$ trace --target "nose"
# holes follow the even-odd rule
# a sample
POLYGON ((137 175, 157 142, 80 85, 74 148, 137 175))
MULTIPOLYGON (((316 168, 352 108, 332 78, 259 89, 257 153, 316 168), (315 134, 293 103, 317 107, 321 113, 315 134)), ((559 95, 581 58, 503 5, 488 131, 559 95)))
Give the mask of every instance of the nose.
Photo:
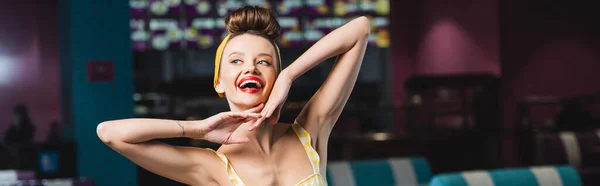
POLYGON ((244 74, 251 74, 255 75, 259 74, 259 72, 256 67, 254 63, 245 63, 244 68, 244 74))

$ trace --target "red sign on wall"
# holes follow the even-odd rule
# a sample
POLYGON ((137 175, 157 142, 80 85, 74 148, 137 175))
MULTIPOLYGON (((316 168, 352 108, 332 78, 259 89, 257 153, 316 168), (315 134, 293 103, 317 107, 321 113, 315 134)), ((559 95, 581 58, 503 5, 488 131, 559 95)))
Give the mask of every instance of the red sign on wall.
POLYGON ((87 77, 88 81, 93 82, 113 81, 114 79, 114 64, 112 60, 105 60, 101 61, 97 60, 93 60, 87 63, 87 77))

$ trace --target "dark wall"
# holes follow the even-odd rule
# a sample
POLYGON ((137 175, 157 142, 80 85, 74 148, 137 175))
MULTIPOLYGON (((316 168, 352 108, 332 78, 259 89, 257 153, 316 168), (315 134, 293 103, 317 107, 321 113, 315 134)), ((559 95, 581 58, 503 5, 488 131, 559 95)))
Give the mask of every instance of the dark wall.
MULTIPOLYGON (((501 2, 500 11, 500 16, 502 76, 503 84, 502 92, 504 103, 504 124, 506 128, 517 128, 517 102, 522 100, 527 96, 557 96, 561 97, 600 92, 600 88, 596 82, 600 77, 596 70, 600 68, 600 45, 598 31, 600 31, 597 19, 600 15, 591 2, 581 1, 562 2, 554 1, 530 0, 526 1, 509 0, 501 2)), ((558 112, 557 108, 553 107, 536 109, 532 115, 541 117, 558 112)), ((505 156, 509 158, 507 163, 514 163, 515 158, 510 142, 505 148, 505 156)))
MULTIPOLYGON (((395 107, 403 107, 406 95, 406 91, 404 88, 404 82, 411 76, 412 76, 415 70, 417 51, 422 22, 422 8, 421 10, 422 2, 420 1, 390 1, 391 10, 390 15, 390 31, 391 29, 390 57, 391 69, 389 69, 391 76, 391 86, 393 103, 395 107)), ((394 114, 394 122, 397 130, 402 130, 405 125, 406 115, 404 110, 399 109, 394 114)))
POLYGON ((77 143, 77 164, 78 176, 93 178, 98 185, 124 186, 137 185, 137 173, 135 164, 110 148, 100 141, 96 134, 97 125, 103 121, 128 118, 133 117, 134 104, 132 99, 134 78, 130 37, 129 15, 130 11, 128 1, 118 0, 88 1, 74 0, 64 0, 58 2, 59 12, 60 45, 63 94, 67 98, 64 102, 65 119, 73 124, 74 137, 77 143), (112 76, 105 73, 92 73, 90 64, 113 65, 112 76), (89 78, 96 76, 91 74, 103 74, 99 77, 109 77, 107 78, 89 78))
POLYGON ((600 67, 600 45, 598 32, 599 27, 595 20, 600 14, 584 3, 558 3, 551 1, 530 0, 528 3, 524 2, 505 3, 503 7, 502 34, 503 41, 502 46, 502 62, 503 79, 505 83, 505 113, 507 117, 505 123, 507 127, 515 127, 515 115, 516 101, 520 101, 529 95, 566 97, 596 92, 600 92, 600 87, 593 84, 594 80, 600 79, 600 74, 596 72, 600 67))
POLYGON ((0 137, 4 133, 13 119, 12 108, 15 104, 24 103, 29 107, 30 116, 37 127, 34 141, 45 141, 52 121, 61 119, 59 67, 57 18, 56 0, 34 2, 33 0, 16 1, 2 0, 0 4, 0 137))

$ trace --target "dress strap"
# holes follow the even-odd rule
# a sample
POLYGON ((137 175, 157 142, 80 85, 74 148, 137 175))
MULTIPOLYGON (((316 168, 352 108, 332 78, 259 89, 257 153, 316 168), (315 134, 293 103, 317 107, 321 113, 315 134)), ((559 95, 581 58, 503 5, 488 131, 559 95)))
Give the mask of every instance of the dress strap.
POLYGON ((314 174, 315 173, 320 173, 319 167, 320 163, 320 158, 316 150, 312 147, 311 142, 311 137, 309 133, 296 121, 295 120, 292 126, 296 134, 300 140, 304 148, 313 167, 314 174))
POLYGON ((226 164, 226 172, 227 170, 229 180, 236 186, 243 186, 245 185, 241 179, 237 174, 227 157, 223 154, 212 149, 208 148, 205 148, 212 151, 226 164))
POLYGON ((211 151, 215 153, 224 163, 228 164, 228 160, 225 155, 210 148, 204 148, 211 151))

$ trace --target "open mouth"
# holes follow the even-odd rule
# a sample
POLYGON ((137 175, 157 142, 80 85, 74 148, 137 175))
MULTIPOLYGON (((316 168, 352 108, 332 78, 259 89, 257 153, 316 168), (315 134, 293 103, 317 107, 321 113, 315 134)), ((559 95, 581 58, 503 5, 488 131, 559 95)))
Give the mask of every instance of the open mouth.
POLYGON ((246 76, 239 80, 238 84, 237 85, 239 89, 243 92, 248 93, 255 93, 260 91, 263 87, 263 81, 259 78, 255 76, 246 76))

